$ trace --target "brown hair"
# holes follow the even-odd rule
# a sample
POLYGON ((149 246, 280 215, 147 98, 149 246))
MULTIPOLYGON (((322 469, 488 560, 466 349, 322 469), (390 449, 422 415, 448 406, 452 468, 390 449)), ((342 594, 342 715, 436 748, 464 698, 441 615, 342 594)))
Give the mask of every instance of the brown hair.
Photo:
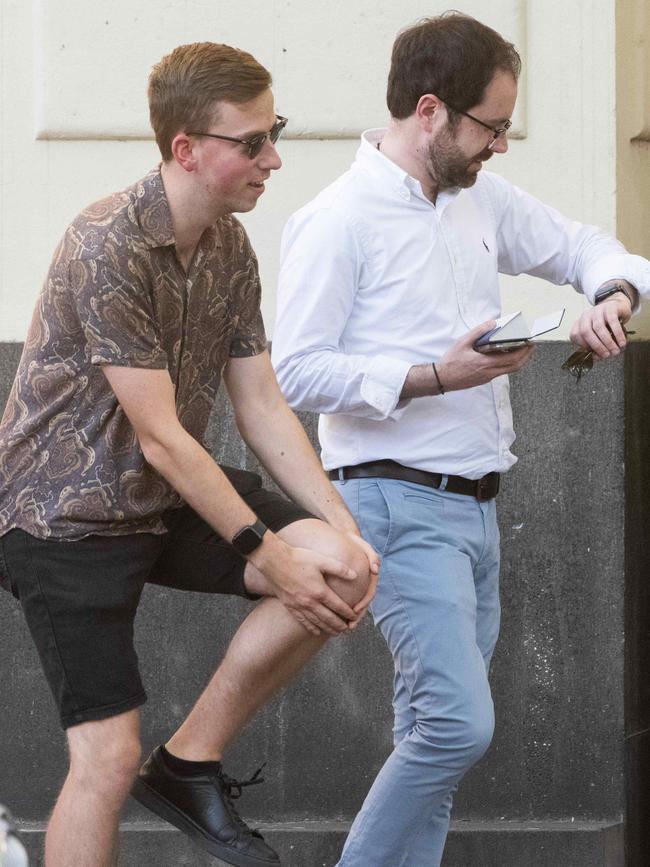
POLYGON ((206 131, 215 118, 218 102, 243 103, 255 98, 272 85, 271 74, 248 53, 223 44, 204 42, 178 46, 153 67, 148 84, 150 120, 163 160, 172 160, 171 141, 180 130, 206 131))
POLYGON ((387 93, 388 108, 393 118, 404 119, 414 113, 421 95, 429 93, 437 96, 444 101, 448 100, 459 109, 465 110, 480 103, 486 87, 497 70, 509 71, 516 80, 521 72, 521 59, 515 47, 495 31, 473 18, 455 11, 450 11, 436 17, 424 19, 398 34, 393 46, 387 93))

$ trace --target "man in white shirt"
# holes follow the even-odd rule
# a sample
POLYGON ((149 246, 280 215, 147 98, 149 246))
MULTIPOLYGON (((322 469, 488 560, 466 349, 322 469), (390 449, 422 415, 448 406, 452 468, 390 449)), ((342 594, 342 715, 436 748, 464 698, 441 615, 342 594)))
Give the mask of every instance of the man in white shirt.
POLYGON ((507 150, 507 131, 515 103, 520 60, 515 48, 492 30, 464 15, 452 13, 416 24, 397 37, 388 84, 389 129, 365 132, 353 167, 289 220, 283 239, 278 318, 272 351, 278 379, 291 405, 322 413, 319 426, 323 461, 365 534, 384 559, 372 611, 396 661, 394 750, 379 773, 350 832, 338 867, 432 867, 441 863, 455 786, 491 743, 493 712, 487 672, 499 629, 499 548, 495 506, 500 474, 515 463, 507 376, 531 361, 531 346, 507 353, 478 354, 472 346, 500 314, 498 273, 539 275, 557 284, 570 283, 594 305, 575 323, 570 337, 602 358, 618 355, 625 345, 624 328, 641 293, 650 293, 650 264, 593 227, 572 222, 498 176, 481 170, 485 161, 507 150))

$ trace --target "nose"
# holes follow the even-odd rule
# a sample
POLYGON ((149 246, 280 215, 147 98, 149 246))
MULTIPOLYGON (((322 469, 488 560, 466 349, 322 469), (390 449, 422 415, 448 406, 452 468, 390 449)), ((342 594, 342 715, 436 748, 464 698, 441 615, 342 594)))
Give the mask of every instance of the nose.
POLYGON ((262 149, 258 158, 258 164, 261 169, 268 170, 276 170, 282 167, 282 161, 278 152, 274 144, 268 138, 262 149))
POLYGON ((492 152, 499 153, 507 153, 509 145, 508 140, 508 136, 507 131, 495 138, 489 148, 492 152))

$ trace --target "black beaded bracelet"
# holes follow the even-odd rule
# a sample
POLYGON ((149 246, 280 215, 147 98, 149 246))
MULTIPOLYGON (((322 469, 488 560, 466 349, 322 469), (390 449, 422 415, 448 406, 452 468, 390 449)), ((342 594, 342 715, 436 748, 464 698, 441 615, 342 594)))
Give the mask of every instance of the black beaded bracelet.
POLYGON ((434 362, 432 362, 432 366, 439 390, 439 394, 444 395, 445 391, 439 376, 436 366, 434 362))

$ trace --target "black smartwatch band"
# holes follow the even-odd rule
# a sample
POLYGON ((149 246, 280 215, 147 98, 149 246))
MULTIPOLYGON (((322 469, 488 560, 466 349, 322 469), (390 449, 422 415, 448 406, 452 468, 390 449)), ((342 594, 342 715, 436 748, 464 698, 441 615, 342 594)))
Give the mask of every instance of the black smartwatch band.
POLYGON ((623 285, 619 283, 612 284, 614 285, 604 287, 596 292, 594 299, 594 304, 597 305, 608 298, 615 294, 623 293, 633 305, 633 301, 628 292, 623 285))
POLYGON ((235 534, 231 542, 232 546, 243 556, 247 556, 251 553, 262 543, 264 535, 268 529, 262 521, 258 520, 253 524, 245 526, 235 534))

